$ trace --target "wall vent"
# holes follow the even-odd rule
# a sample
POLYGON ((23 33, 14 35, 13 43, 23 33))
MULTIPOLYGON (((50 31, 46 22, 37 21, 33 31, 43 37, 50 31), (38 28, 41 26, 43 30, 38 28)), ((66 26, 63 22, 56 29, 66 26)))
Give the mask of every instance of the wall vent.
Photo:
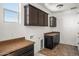
POLYGON ((43 47, 43 40, 41 40, 41 45, 40 49, 44 48, 43 47))

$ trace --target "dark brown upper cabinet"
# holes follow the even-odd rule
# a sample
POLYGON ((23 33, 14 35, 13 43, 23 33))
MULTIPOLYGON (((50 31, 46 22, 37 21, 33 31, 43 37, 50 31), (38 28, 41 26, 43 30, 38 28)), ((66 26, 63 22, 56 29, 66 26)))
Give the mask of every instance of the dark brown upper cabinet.
POLYGON ((28 15, 29 19, 29 24, 34 26, 37 25, 38 25, 38 9, 35 8, 30 5, 29 10, 29 17, 28 15))
POLYGON ((38 10, 34 7, 30 5, 26 5, 28 6, 24 6, 24 16, 25 20, 24 21, 24 25, 34 26, 39 24, 37 23, 38 21, 38 10))
POLYGON ((39 9, 39 14, 38 15, 39 19, 38 22, 39 26, 44 26, 44 12, 40 10, 39 9))
POLYGON ((51 18, 50 16, 50 27, 56 27, 57 23, 56 25, 56 17, 52 16, 51 18))
POLYGON ((44 26, 48 26, 48 14, 46 12, 44 15, 44 26))
POLYGON ((45 12, 29 4, 25 6, 24 7, 24 19, 25 17, 24 24, 26 26, 48 26, 48 14, 45 12))

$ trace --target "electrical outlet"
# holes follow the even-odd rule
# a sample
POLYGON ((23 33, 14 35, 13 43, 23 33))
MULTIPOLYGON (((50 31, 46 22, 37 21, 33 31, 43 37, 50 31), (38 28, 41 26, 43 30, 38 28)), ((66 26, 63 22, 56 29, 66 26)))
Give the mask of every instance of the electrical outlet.
POLYGON ((31 39, 35 36, 31 35, 30 38, 31 39))
POLYGON ((77 44, 79 45, 79 41, 77 44))

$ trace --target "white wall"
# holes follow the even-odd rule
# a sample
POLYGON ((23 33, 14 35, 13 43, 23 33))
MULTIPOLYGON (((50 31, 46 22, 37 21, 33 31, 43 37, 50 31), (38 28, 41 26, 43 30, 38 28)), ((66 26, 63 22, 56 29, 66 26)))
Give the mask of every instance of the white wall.
POLYGON ((4 13, 3 15, 4 11, 2 7, 0 7, 0 41, 6 40, 19 37, 24 37, 25 36, 24 32, 25 34, 23 26, 21 24, 15 23, 5 23, 4 20, 4 13))
POLYGON ((78 39, 77 34, 79 31, 79 30, 77 30, 79 25, 77 24, 79 19, 79 14, 77 12, 79 9, 74 9, 76 10, 70 10, 64 11, 60 13, 56 13, 54 14, 58 19, 59 21, 60 19, 60 30, 61 36, 60 34, 61 38, 60 42, 65 44, 76 45, 77 45, 78 41, 79 43, 78 39))
POLYGON ((1 6, 0 8, 0 24, 4 23, 3 22, 3 10, 1 6))

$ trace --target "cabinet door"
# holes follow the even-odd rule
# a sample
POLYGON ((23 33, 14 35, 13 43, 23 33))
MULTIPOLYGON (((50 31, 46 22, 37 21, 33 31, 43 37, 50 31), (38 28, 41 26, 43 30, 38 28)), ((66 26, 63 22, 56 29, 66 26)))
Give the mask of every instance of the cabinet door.
POLYGON ((44 26, 48 26, 48 14, 46 13, 44 13, 44 26))
POLYGON ((44 15, 43 11, 39 10, 39 22, 38 20, 39 24, 38 22, 39 26, 43 26, 44 24, 44 15))
POLYGON ((50 27, 56 27, 56 17, 50 17, 50 27))
POLYGON ((56 27, 56 17, 53 17, 53 27, 56 27))
POLYGON ((56 47, 54 46, 58 45, 59 41, 59 35, 55 35, 54 37, 53 35, 53 46, 56 47))
POLYGON ((37 20, 38 22, 38 9, 30 5, 29 6, 29 25, 35 25, 33 26, 38 25, 37 20))
POLYGON ((52 37, 48 36, 45 36, 45 48, 47 48, 52 49, 53 47, 53 41, 52 37))

